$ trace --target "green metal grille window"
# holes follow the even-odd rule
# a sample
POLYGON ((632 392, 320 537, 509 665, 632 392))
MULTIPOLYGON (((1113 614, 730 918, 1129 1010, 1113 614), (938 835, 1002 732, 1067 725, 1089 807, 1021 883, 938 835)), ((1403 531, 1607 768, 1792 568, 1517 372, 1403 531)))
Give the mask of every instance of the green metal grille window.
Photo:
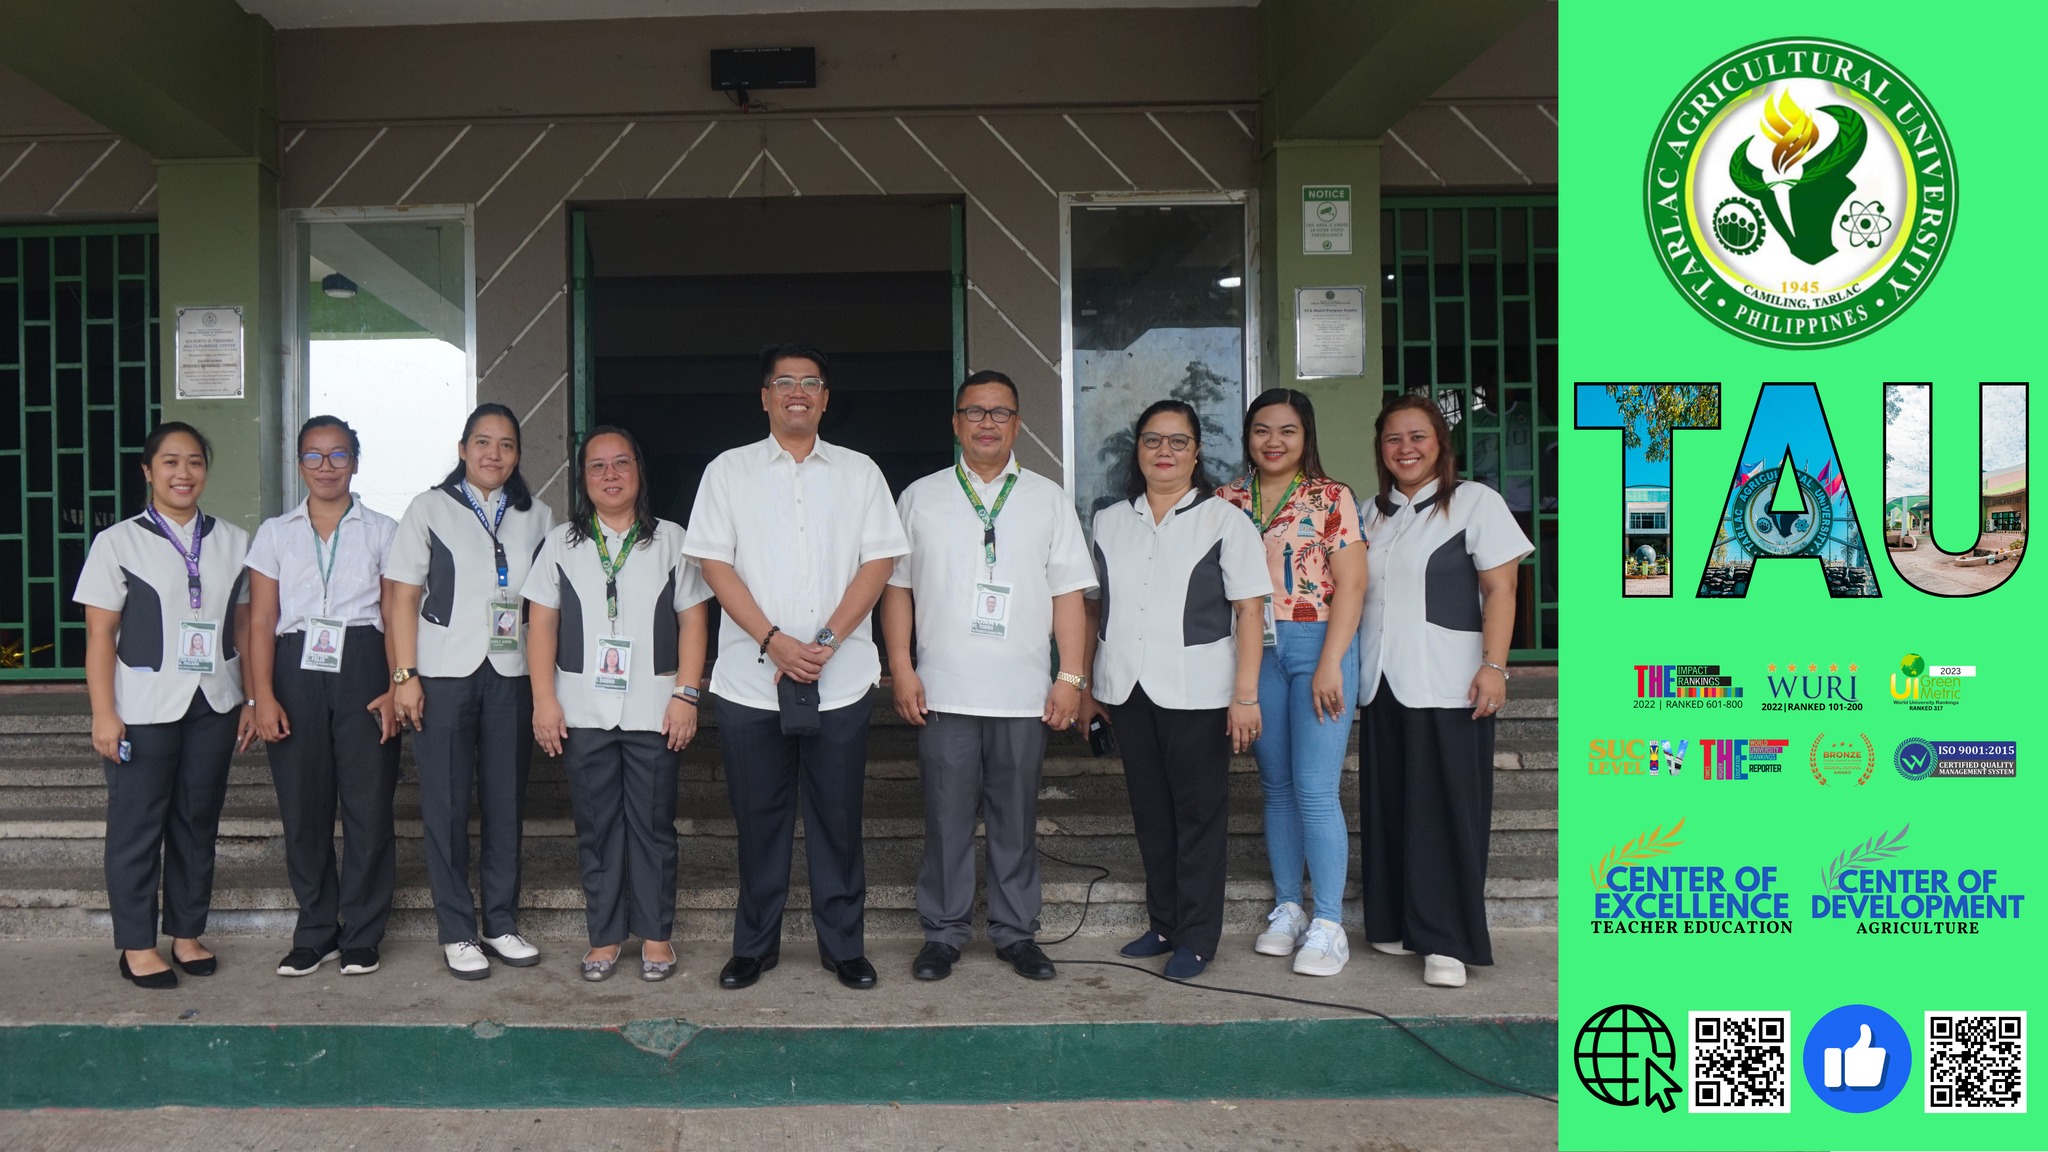
POLYGON ((91 536, 141 506, 140 449, 158 415, 157 235, 154 224, 0 228, 0 485, 12 490, 0 494, 0 595, 0 679, 81 678, 85 655, 84 611, 70 600, 91 536))
POLYGON ((1454 450, 1465 475, 1499 490, 1537 548, 1521 567, 1512 655, 1519 660, 1554 661, 1558 645, 1558 407, 1557 199, 1538 197, 1384 199, 1382 205, 1384 380, 1389 397, 1409 391, 1431 394, 1452 426, 1454 450))

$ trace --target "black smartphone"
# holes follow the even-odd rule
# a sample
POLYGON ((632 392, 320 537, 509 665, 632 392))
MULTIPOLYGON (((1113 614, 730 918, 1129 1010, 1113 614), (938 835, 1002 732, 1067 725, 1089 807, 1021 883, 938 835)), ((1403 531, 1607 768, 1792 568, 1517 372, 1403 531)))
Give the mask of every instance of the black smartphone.
POLYGON ((1113 732, 1106 719, 1098 715, 1091 719, 1088 729, 1088 740, 1093 756, 1099 758, 1115 755, 1118 750, 1113 732))

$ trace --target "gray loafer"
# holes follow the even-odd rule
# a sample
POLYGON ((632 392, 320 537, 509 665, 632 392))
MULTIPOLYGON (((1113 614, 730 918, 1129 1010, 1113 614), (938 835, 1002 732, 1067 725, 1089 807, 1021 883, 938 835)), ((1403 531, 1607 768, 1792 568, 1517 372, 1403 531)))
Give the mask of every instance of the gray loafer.
POLYGON ((588 982, 600 982, 610 978, 617 963, 617 958, 601 959, 590 959, 586 957, 581 963, 582 978, 588 982))
POLYGON ((647 957, 643 951, 641 958, 641 975, 644 982, 658 982, 666 979, 673 974, 679 959, 671 944, 671 960, 657 960, 647 957))

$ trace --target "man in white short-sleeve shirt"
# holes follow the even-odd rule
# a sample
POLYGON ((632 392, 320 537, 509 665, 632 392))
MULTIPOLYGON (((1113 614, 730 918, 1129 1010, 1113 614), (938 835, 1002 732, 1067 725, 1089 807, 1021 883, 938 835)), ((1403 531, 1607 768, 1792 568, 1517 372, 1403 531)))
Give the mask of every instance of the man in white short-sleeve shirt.
POLYGON ((768 439, 722 453, 705 469, 688 528, 684 552, 697 560, 721 608, 720 645, 712 676, 729 795, 738 826, 740 887, 732 957, 720 975, 721 988, 746 988, 777 961, 791 862, 793 824, 801 779, 813 921, 823 962, 848 987, 871 988, 876 974, 864 955, 865 874, 861 827, 870 692, 880 675, 868 618, 898 557, 909 550, 881 471, 868 456, 819 440, 817 428, 830 400, 827 356, 809 345, 785 344, 763 350, 760 392, 771 429, 768 439))
POLYGON ((958 392, 953 427, 961 452, 958 464, 911 483, 898 504, 911 552, 898 560, 882 605, 896 711, 917 728, 927 831, 916 897, 926 943, 911 965, 914 977, 933 981, 947 976, 969 937, 976 889, 973 853, 977 810, 985 817, 988 864, 988 933, 1000 957, 1027 979, 1051 979, 1056 969, 1034 940, 1041 903, 1036 843, 1036 805, 1048 728, 1064 731, 1073 725, 1087 681, 1081 670, 1085 629, 1084 591, 1095 586, 1093 567, 1072 501, 1058 484, 1020 468, 1012 451, 1021 422, 1017 389, 1004 373, 984 370, 969 377, 958 392))

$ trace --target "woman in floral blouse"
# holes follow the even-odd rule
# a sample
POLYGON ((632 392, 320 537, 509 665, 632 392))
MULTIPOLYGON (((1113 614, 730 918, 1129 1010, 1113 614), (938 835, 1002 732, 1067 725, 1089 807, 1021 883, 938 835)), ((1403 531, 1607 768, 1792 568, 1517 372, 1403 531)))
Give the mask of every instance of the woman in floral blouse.
POLYGON ((1356 634, 1367 580, 1366 552, 1355 497, 1348 486, 1327 476, 1320 463, 1312 403, 1301 391, 1275 388, 1258 396, 1247 411, 1242 444, 1249 467, 1246 475, 1219 490, 1219 495, 1243 510, 1262 534, 1274 590, 1266 608, 1266 637, 1260 675, 1262 733, 1254 745, 1264 800, 1264 829, 1277 902, 1254 948, 1265 955, 1294 955, 1293 971, 1304 975, 1335 976, 1349 960, 1341 904, 1348 865, 1348 835, 1338 793, 1352 720, 1359 665, 1356 634), (1303 869, 1314 887, 1313 915, 1303 910, 1303 869))

